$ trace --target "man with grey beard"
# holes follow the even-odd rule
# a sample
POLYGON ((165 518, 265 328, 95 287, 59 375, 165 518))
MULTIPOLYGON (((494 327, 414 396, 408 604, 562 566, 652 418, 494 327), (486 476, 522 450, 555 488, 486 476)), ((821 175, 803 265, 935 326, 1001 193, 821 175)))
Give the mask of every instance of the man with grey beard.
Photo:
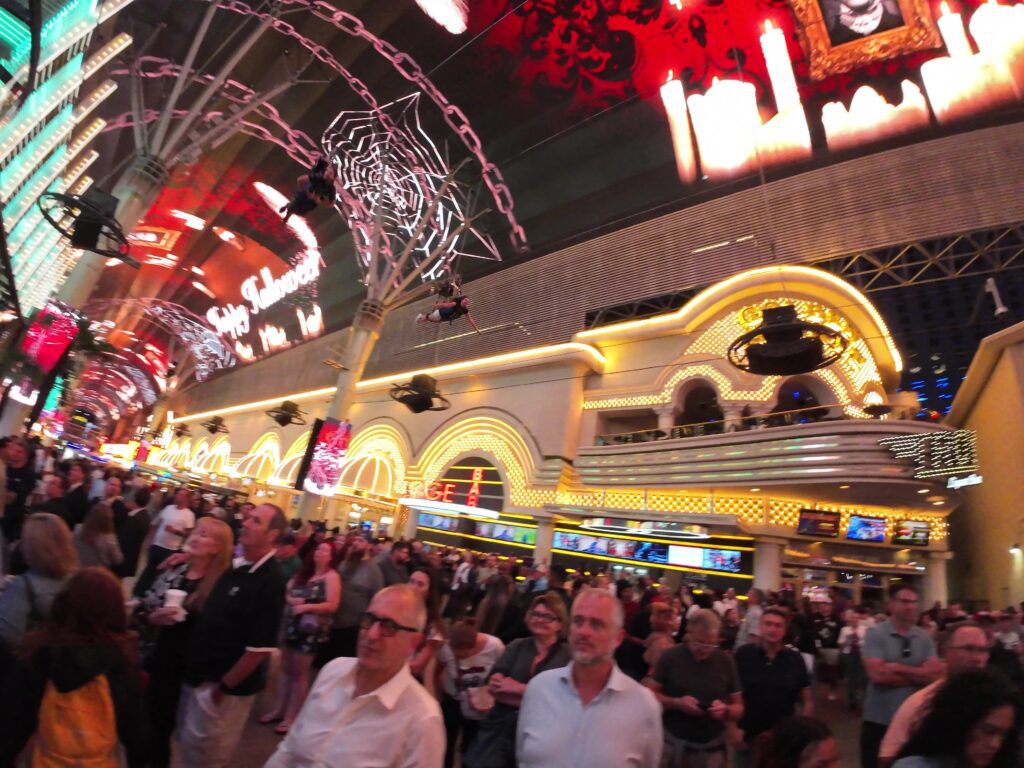
POLYGON ((623 611, 620 602, 607 591, 589 588, 582 591, 573 602, 569 639, 572 661, 567 667, 546 671, 531 679, 524 696, 517 728, 516 755, 519 768, 620 768, 625 765, 647 768, 657 768, 661 759, 662 742, 661 708, 651 692, 624 674, 614 662, 614 651, 624 638, 623 611))

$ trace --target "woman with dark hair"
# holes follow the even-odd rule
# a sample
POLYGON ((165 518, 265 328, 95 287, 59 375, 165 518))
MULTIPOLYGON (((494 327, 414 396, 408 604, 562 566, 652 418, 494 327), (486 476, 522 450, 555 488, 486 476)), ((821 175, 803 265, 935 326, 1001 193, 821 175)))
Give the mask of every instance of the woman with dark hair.
POLYGON ((341 600, 342 582, 337 569, 343 553, 330 542, 322 542, 312 551, 296 574, 288 583, 284 647, 282 653, 277 705, 273 711, 261 717, 259 722, 266 724, 280 721, 274 732, 284 735, 298 714, 307 695, 311 683, 310 674, 313 659, 319 646, 327 640, 332 618, 341 600))
POLYGON ((99 566, 111 568, 122 563, 123 555, 116 536, 112 509, 107 502, 101 501, 93 505, 82 523, 76 526, 73 537, 82 567, 99 566))
POLYGON ((480 724, 476 736, 463 756, 462 764, 468 768, 515 768, 515 738, 520 706, 529 681, 541 672, 566 666, 572 658, 565 640, 568 626, 568 617, 564 602, 558 594, 549 592, 533 598, 527 614, 527 626, 532 636, 513 640, 492 667, 488 682, 488 688, 495 702, 480 724))
POLYGON ((781 720, 769 731, 762 734, 756 739, 754 765, 758 768, 831 768, 839 764, 839 754, 838 743, 826 724, 813 718, 792 715, 781 720))
POLYGON ((27 638, 27 658, 16 666, 6 680, 0 700, 0 765, 13 765, 28 742, 33 739, 31 764, 37 766, 73 765, 112 768, 118 766, 118 744, 123 747, 129 768, 145 765, 146 727, 140 678, 135 661, 135 636, 127 630, 122 589, 119 581, 106 569, 94 567, 77 572, 53 602, 50 621, 44 629, 27 638))
POLYGON ((165 768, 170 765, 172 736, 175 728, 190 638, 198 616, 215 584, 231 566, 233 537, 227 524, 212 518, 202 518, 192 531, 184 545, 185 561, 160 573, 137 607, 135 617, 141 626, 142 663, 149 675, 148 693, 152 739, 150 768, 165 768), (180 608, 174 605, 176 597, 181 599, 180 608))
POLYGON ((440 647, 445 643, 446 633, 440 607, 441 600, 435 572, 427 568, 420 567, 413 570, 407 583, 423 597, 427 611, 427 618, 423 639, 410 661, 410 670, 417 679, 423 682, 426 669, 440 647))
POLYGON ((1020 718, 1018 694, 1007 678, 996 670, 981 669, 963 672, 950 678, 933 696, 930 707, 905 744, 892 768, 943 768, 950 765, 959 768, 1010 768, 1017 763, 1020 735, 1020 718))

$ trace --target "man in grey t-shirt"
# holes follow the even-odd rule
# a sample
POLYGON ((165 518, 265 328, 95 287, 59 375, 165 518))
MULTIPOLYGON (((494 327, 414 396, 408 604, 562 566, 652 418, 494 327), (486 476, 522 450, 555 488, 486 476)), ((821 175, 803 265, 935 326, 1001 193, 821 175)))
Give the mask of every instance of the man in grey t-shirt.
POLYGON ((908 583, 898 582, 889 587, 889 619, 867 630, 863 650, 864 665, 869 681, 863 712, 863 724, 860 743, 862 768, 877 768, 880 745, 889 724, 902 703, 914 692, 939 678, 943 673, 943 664, 937 657, 933 641, 921 628, 914 626, 918 605, 918 597, 915 589, 908 583))
POLYGON ((335 658, 357 656, 360 615, 367 610, 372 599, 384 586, 384 580, 379 567, 369 556, 369 543, 361 536, 352 536, 349 542, 347 555, 339 568, 342 585, 342 595, 327 642, 320 645, 313 665, 319 668, 335 658))

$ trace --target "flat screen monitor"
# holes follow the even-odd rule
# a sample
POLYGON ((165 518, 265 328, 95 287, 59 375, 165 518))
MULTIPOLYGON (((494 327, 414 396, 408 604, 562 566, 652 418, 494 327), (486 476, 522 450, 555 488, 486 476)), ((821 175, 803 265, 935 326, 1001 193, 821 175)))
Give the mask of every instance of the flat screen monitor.
POLYGON ((797 532, 802 535, 827 538, 837 538, 839 533, 840 516, 838 512, 802 509, 799 516, 797 532))
POLYGON ((928 545, 930 538, 930 523, 921 521, 899 521, 896 525, 891 541, 893 545, 914 546, 919 546, 923 547, 928 545))
POLYGON ((302 490, 323 496, 334 496, 351 435, 351 425, 346 421, 340 421, 333 419, 317 419, 312 428, 306 453, 296 479, 295 490, 302 490))
POLYGON ((62 311, 56 306, 48 305, 39 311, 26 332, 21 343, 21 351, 45 374, 50 373, 60 360, 78 334, 78 324, 76 318, 62 311))
POLYGON ((849 520, 847 539, 858 541, 876 543, 884 543, 886 536, 886 519, 852 515, 849 520))

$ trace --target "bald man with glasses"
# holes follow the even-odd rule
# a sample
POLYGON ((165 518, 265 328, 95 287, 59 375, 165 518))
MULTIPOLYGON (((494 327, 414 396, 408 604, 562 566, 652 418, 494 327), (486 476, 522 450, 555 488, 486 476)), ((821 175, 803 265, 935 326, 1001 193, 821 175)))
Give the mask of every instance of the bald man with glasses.
POLYGON ((385 766, 389 768, 441 768, 445 752, 445 733, 439 704, 410 673, 408 661, 422 639, 427 612, 421 597, 408 585, 393 585, 378 592, 360 617, 357 658, 339 658, 327 664, 321 671, 295 723, 265 768, 312 768, 316 766, 385 766))

